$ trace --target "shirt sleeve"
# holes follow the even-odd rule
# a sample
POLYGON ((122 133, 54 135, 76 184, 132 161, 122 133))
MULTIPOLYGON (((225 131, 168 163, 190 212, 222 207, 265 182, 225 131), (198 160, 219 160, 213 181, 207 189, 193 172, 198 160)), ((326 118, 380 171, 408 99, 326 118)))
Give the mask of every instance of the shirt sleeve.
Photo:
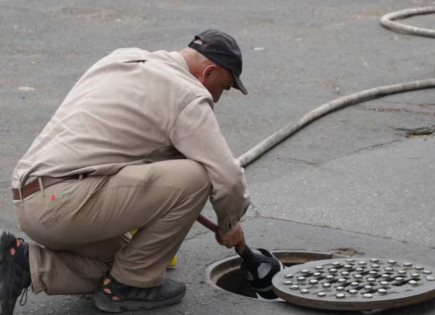
POLYGON ((210 104, 206 98, 198 98, 188 104, 178 115, 170 133, 170 139, 175 148, 179 151, 187 158, 201 163, 207 171, 212 185, 212 192, 210 197, 210 201, 216 213, 219 227, 226 233, 235 227, 245 213, 250 203, 249 194, 246 187, 246 179, 244 174, 244 170, 240 165, 239 161, 235 159, 223 135, 220 130, 219 126, 210 104))

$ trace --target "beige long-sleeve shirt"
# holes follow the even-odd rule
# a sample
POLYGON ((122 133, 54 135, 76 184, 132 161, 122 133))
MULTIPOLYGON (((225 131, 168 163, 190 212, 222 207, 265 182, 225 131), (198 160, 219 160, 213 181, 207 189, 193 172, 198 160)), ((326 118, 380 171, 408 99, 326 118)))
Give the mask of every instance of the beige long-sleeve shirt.
POLYGON ((51 119, 16 166, 12 178, 12 186, 16 188, 23 186, 29 178, 43 176, 57 177, 85 173, 89 175, 111 175, 128 165, 147 163, 183 157, 199 162, 207 169, 213 188, 210 200, 217 214, 219 227, 226 231, 232 229, 244 214, 250 203, 243 169, 233 156, 221 132, 213 110, 212 97, 205 87, 190 73, 187 65, 180 53, 162 51, 150 52, 136 48, 119 49, 97 62, 80 78, 51 119))

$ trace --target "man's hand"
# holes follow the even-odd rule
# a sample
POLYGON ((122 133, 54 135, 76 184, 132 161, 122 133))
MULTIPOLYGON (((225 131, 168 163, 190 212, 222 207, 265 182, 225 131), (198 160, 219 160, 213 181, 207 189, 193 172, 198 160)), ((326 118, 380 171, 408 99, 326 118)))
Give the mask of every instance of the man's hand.
POLYGON ((216 239, 218 243, 229 248, 236 247, 237 252, 243 252, 243 251, 245 247, 245 243, 244 234, 240 224, 238 224, 231 232, 226 234, 226 233, 219 229, 217 233, 216 234, 216 239))

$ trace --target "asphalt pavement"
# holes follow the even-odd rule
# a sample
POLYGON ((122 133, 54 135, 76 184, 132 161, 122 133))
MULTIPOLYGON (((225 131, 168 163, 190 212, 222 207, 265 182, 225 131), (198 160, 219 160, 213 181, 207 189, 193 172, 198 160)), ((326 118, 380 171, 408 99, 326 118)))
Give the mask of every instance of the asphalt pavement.
MULTIPOLYGON (((288 123, 297 120, 309 111, 333 99, 368 88, 435 77, 435 39, 396 33, 382 27, 378 21, 383 14, 407 8, 434 5, 434 0, 416 0, 350 1, 346 0, 198 1, 132 1, 62 1, 0 0, 0 227, 25 237, 18 227, 10 195, 10 177, 14 166, 52 115, 76 80, 98 59, 119 47, 139 47, 149 50, 177 50, 184 47, 196 33, 208 28, 219 28, 233 35, 240 44, 244 59, 243 80, 249 92, 246 97, 234 89, 225 93, 215 108, 221 127, 235 155, 239 156, 257 143, 288 123)), ((435 266, 435 136, 435 91, 431 89, 385 97, 355 105, 322 118, 302 130, 246 168, 252 204, 243 223, 249 245, 274 250, 301 250, 348 254, 358 256, 402 259, 435 266)), ((337 312, 308 309, 281 302, 266 302, 227 292, 210 284, 205 273, 208 265, 233 255, 232 251, 216 245, 212 234, 196 223, 178 253, 178 267, 168 273, 169 277, 186 282, 189 291, 182 303, 165 309, 143 312, 149 314, 334 314, 337 312)), ((26 305, 17 307, 16 314, 99 314, 87 297, 30 295, 26 305)), ((435 314, 435 300, 385 312, 381 314, 435 314)), ((407 18, 402 22, 421 27, 434 28, 434 15, 407 18)), ((214 220, 212 209, 208 205, 203 213, 214 220)), ((359 314, 354 311, 339 314, 359 314)))

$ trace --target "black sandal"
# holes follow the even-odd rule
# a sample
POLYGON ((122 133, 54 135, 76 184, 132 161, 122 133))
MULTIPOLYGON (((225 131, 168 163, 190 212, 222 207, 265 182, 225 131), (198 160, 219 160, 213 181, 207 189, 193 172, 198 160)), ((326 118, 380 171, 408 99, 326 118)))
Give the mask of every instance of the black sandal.
POLYGON ((31 284, 30 270, 28 256, 28 245, 22 238, 17 238, 12 234, 8 232, 3 232, 0 239, 0 301, 3 315, 12 315, 15 307, 16 301, 21 294, 21 298, 19 303, 22 307, 27 302, 27 291, 31 284))
POLYGON ((127 311, 147 310, 174 304, 180 301, 184 295, 186 290, 185 285, 169 279, 165 280, 162 285, 150 288, 141 288, 125 285, 119 282, 109 274, 104 280, 98 291, 93 295, 93 302, 97 308, 105 312, 116 313, 127 311))

